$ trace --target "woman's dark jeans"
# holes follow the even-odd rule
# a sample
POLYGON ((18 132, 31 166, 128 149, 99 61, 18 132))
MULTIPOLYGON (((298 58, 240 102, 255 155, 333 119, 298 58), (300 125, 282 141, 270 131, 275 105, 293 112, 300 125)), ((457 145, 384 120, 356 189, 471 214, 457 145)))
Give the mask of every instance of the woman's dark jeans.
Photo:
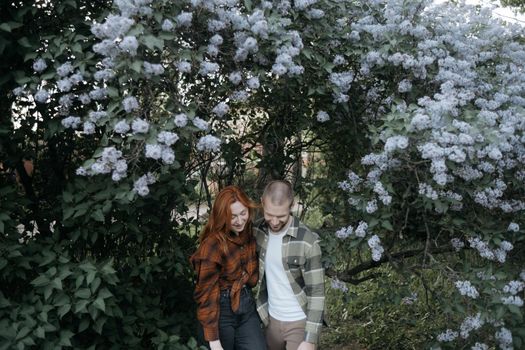
POLYGON ((231 303, 229 291, 221 291, 220 302, 219 335, 222 347, 226 350, 266 350, 266 344, 259 317, 256 311, 255 302, 250 289, 245 287, 241 291, 239 310, 234 313, 231 308, 231 303))

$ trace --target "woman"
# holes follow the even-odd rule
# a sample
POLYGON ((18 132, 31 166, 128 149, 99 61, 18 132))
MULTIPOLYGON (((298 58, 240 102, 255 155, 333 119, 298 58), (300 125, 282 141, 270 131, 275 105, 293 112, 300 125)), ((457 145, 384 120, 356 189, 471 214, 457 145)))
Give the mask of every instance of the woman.
POLYGON ((265 350, 266 346, 255 304, 251 291, 251 287, 255 286, 258 280, 258 262, 256 254, 256 244, 252 231, 251 222, 256 205, 251 201, 241 189, 235 186, 228 186, 219 192, 213 206, 209 220, 200 235, 200 246, 190 259, 197 274, 197 281, 194 296, 198 305, 197 316, 203 328, 205 340, 208 341, 212 350, 265 350))

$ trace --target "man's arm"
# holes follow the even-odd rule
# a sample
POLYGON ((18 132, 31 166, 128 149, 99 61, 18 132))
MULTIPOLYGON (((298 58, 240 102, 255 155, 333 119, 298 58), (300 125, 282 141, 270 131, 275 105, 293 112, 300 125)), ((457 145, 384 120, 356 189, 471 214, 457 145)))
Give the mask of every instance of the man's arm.
POLYGON ((319 336, 322 325, 322 321, 324 309, 325 294, 324 287, 324 269, 321 262, 321 250, 317 239, 305 253, 305 268, 304 272, 305 290, 307 297, 307 305, 305 335, 304 341, 309 343, 316 344, 318 343, 319 336))

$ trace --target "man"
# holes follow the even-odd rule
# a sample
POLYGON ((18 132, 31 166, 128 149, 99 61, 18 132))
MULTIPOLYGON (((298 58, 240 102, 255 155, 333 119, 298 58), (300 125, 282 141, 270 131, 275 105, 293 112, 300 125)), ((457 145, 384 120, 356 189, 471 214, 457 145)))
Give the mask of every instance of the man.
POLYGON ((294 197, 290 182, 278 180, 271 182, 267 185, 261 198, 264 216, 254 224, 259 256, 259 290, 257 294, 257 310, 266 328, 265 335, 269 350, 314 350, 318 343, 324 308, 324 271, 321 264, 321 253, 318 236, 291 214, 294 197))

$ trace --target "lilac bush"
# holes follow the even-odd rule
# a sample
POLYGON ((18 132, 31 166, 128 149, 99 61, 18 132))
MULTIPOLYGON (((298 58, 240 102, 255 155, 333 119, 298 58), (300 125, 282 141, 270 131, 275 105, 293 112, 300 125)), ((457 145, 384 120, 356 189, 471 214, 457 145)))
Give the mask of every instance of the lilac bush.
MULTIPOLYGON (((477 349, 498 346, 502 349, 519 348, 525 340, 522 311, 524 271, 516 263, 516 249, 523 246, 525 158, 525 91, 523 27, 493 19, 489 9, 457 4, 434 5, 429 1, 376 0, 372 1, 277 1, 195 0, 180 2, 164 0, 115 0, 110 14, 91 23, 92 36, 85 50, 65 58, 48 50, 32 62, 35 75, 16 95, 34 103, 34 108, 49 108, 52 118, 59 121, 58 132, 73 132, 76 138, 95 138, 99 149, 76 170, 77 176, 109 176, 133 196, 148 196, 155 188, 159 174, 184 171, 178 160, 190 150, 194 155, 219 154, 230 129, 226 121, 240 120, 243 108, 254 109, 272 105, 271 99, 264 104, 257 96, 265 91, 278 94, 288 82, 306 88, 288 92, 305 100, 306 111, 298 117, 312 128, 338 128, 343 113, 356 103, 367 107, 359 117, 363 136, 371 145, 345 179, 333 179, 347 195, 349 204, 360 213, 360 221, 334 232, 341 247, 366 252, 374 263, 389 262, 396 246, 388 244, 405 234, 406 217, 414 218, 424 242, 422 269, 431 264, 446 277, 455 295, 450 318, 458 324, 435 335, 433 347, 456 348, 455 342, 477 349), (439 253, 456 254, 466 267, 449 270, 439 253), (468 264, 469 259, 482 259, 475 267, 468 264)), ((334 280, 340 290, 342 281, 334 280)))

